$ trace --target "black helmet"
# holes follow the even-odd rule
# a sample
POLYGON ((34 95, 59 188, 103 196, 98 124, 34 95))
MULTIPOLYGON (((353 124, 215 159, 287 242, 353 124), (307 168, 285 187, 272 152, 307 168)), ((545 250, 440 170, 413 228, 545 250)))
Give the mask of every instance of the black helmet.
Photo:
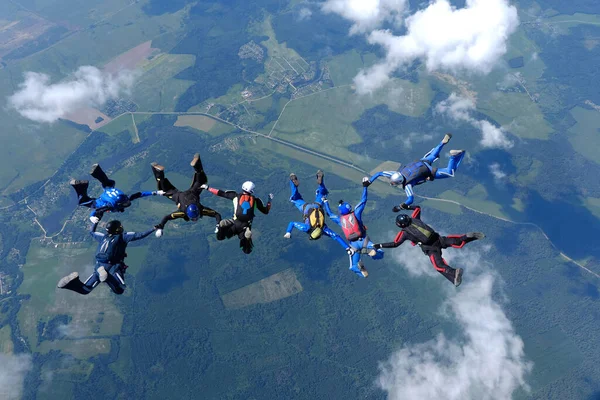
POLYGON ((411 217, 410 217, 406 214, 399 214, 396 218, 396 225, 401 228, 405 228, 409 226, 411 222, 411 217))
POLYGON ((121 222, 117 220, 113 220, 109 222, 108 222, 106 226, 106 230, 108 234, 112 235, 119 234, 123 232, 123 228, 121 222))

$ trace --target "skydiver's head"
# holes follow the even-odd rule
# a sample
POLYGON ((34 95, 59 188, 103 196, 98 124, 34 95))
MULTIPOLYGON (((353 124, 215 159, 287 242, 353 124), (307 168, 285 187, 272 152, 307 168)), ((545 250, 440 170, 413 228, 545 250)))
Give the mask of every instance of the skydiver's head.
POLYGON ((403 184, 405 179, 403 175, 399 172, 394 172, 390 178, 390 185, 393 186, 398 186, 403 184))
POLYGON ((200 215, 200 211, 198 206, 196 204, 192 204, 188 206, 186 210, 186 214, 189 218, 189 219, 193 221, 197 221, 200 215))
POLYGON ((120 194, 117 196, 116 203, 119 207, 126 208, 130 206, 131 205, 131 201, 130 201, 128 196, 124 194, 120 194))
POLYGON ((341 215, 345 215, 350 214, 353 210, 352 206, 348 203, 343 201, 344 200, 340 200, 339 203, 338 210, 340 214, 341 215))
POLYGON ((114 235, 119 234, 123 232, 123 227, 120 221, 116 220, 111 220, 113 221, 108 222, 106 226, 106 230, 109 235, 114 235))
POLYGON ((254 183, 250 181, 247 181, 242 184, 242 190, 247 193, 252 194, 253 194, 255 189, 255 185, 254 183))
POLYGON ((396 218, 396 225, 400 228, 404 228, 408 227, 411 223, 412 222, 412 218, 406 214, 399 214, 396 218))

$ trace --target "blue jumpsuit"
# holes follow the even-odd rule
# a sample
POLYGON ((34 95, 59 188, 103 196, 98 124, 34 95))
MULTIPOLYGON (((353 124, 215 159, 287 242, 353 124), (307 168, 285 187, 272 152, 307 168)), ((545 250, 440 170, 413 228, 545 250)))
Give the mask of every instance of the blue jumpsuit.
POLYGON ((85 202, 78 204, 81 206, 85 206, 92 209, 90 217, 98 216, 101 219, 103 212, 123 212, 127 208, 123 206, 123 199, 131 201, 141 197, 146 197, 154 195, 156 192, 148 191, 139 192, 130 196, 125 195, 122 191, 113 187, 106 187, 100 197, 93 199, 93 198, 85 202))
MULTIPOLYGON (((350 265, 349 269, 354 272, 360 277, 364 277, 359 267, 359 263, 361 259, 361 252, 364 247, 370 250, 374 249, 374 244, 366 235, 366 230, 362 221, 362 214, 367 202, 368 191, 367 187, 364 187, 360 203, 354 208, 354 215, 361 228, 365 233, 364 236, 356 240, 349 242, 356 252, 350 258, 350 265)), ((340 217, 332 212, 332 211, 327 200, 325 203, 325 209, 330 219, 336 223, 341 227, 342 225, 340 217)), ((377 249, 375 255, 370 258, 377 260, 384 258, 384 253, 381 249, 377 249)))
MULTIPOLYGON (((291 195, 290 200, 303 215, 307 215, 310 208, 315 207, 310 205, 305 206, 306 202, 302 197, 298 190, 298 187, 290 180, 291 195)), ((311 227, 307 217, 303 222, 289 222, 286 232, 289 233, 295 228, 303 232, 309 232, 311 227)), ((325 224, 322 229, 324 234, 337 242, 346 250, 349 246, 344 240, 344 239, 333 231, 325 224)), ((315 203, 323 205, 323 197, 329 193, 323 183, 321 183, 316 190, 316 194, 315 203)))
MULTIPOLYGON (((79 293, 84 294, 88 294, 100 283, 100 279, 97 268, 104 267, 108 275, 106 282, 111 289, 116 294, 122 294, 126 287, 123 275, 124 273, 124 264, 123 260, 115 260, 115 263, 103 263, 96 261, 94 273, 86 280, 81 287, 81 290, 75 290, 79 293)), ((156 230, 154 228, 142 233, 131 232, 123 233, 122 235, 125 247, 130 242, 142 239, 150 235, 150 234, 156 230)), ((90 233, 95 240, 99 243, 96 254, 100 253, 104 240, 107 235, 103 233, 96 232, 97 224, 93 224, 90 233)))
POLYGON ((411 205, 414 201, 414 197, 413 186, 419 185, 426 182, 428 178, 432 180, 437 179, 442 179, 450 177, 454 177, 454 173, 464 157, 465 152, 450 157, 447 167, 438 169, 432 167, 432 165, 438 158, 444 145, 441 141, 436 147, 431 150, 420 160, 402 167, 397 171, 384 171, 378 172, 370 178, 371 183, 381 176, 389 178, 396 172, 400 172, 405 179, 403 187, 407 196, 407 199, 404 204, 411 205))

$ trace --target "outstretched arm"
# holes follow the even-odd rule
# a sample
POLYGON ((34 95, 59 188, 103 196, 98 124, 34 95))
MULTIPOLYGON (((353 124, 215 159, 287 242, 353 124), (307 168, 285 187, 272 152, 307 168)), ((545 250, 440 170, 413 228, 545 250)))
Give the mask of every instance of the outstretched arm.
POLYGON ((98 223, 93 223, 91 227, 90 232, 91 235, 96 241, 101 242, 105 236, 105 234, 96 232, 97 227, 98 223))
POLYGON ((324 208, 327 214, 332 221, 341 226, 341 222, 340 221, 339 216, 332 212, 331 207, 330 209, 329 201, 326 199, 324 199, 323 205, 324 203, 324 208))
POLYGON ((153 228, 145 232, 128 232, 123 235, 123 238, 127 244, 128 243, 134 241, 140 240, 148 236, 156 230, 157 228, 153 227, 153 228))
POLYGON ((161 221, 157 226, 156 224, 157 229, 163 229, 167 222, 173 220, 186 217, 185 213, 180 211, 176 211, 176 212, 166 215, 161 221))
POLYGON ((356 218, 360 221, 362 220, 362 213, 366 205, 368 198, 368 190, 367 186, 364 186, 362 195, 361 200, 357 206, 355 208, 355 214, 356 218))
POLYGON ((329 228, 326 225, 323 229, 323 232, 328 236, 333 239, 344 248, 345 252, 346 250, 347 252, 350 247, 345 241, 344 239, 329 228))
POLYGON ((158 193, 158 191, 143 191, 141 192, 137 192, 130 195, 128 197, 130 201, 133 201, 139 198, 151 196, 159 194, 158 193))
POLYGON ((207 189, 208 191, 214 195, 231 200, 232 200, 237 196, 237 192, 232 190, 223 191, 215 188, 209 187, 207 185, 203 185, 203 188, 207 189))
POLYGON ((372 182, 373 182, 380 177, 385 177, 390 178, 396 171, 381 171, 375 174, 369 179, 371 183, 372 182))
POLYGON ((308 232, 310 229, 310 225, 305 223, 295 222, 290 222, 286 231, 286 233, 292 234, 291 233, 294 228, 295 228, 303 232, 308 232))
POLYGON ((271 195, 269 195, 269 200, 266 205, 266 207, 260 198, 256 198, 256 203, 257 209, 263 213, 264 214, 268 214, 270 210, 271 206, 271 195))
POLYGON ((394 248, 399 246, 403 244, 407 239, 405 233, 404 235, 404 231, 400 231, 396 236, 394 240, 394 242, 383 243, 374 245, 375 248, 394 248))

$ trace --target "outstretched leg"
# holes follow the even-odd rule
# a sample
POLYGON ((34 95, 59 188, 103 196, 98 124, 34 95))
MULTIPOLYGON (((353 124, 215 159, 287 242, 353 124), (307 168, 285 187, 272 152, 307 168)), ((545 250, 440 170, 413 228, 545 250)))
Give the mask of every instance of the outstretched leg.
POLYGON ((173 185, 171 183, 164 175, 164 166, 160 165, 155 162, 151 163, 152 169, 157 185, 158 190, 161 190, 165 192, 165 196, 171 198, 173 194, 177 192, 177 188, 173 185))
POLYGON ((196 153, 190 164, 194 169, 195 171, 190 189, 191 190, 199 193, 203 190, 200 187, 208 182, 207 176, 203 169, 202 163, 200 157, 199 153, 196 153))
POLYGON ((98 274, 95 272, 87 279, 85 283, 81 282, 79 278, 79 274, 76 272, 74 272, 64 277, 59 281, 57 286, 58 288, 70 290, 83 295, 87 295, 97 286, 100 281, 98 274))
POLYGON ((447 168, 441 168, 436 170, 435 175, 435 179, 442 179, 450 177, 454 177, 455 170, 456 170, 463 159, 466 153, 464 150, 450 150, 450 157, 447 168))
POLYGON ((446 134, 440 143, 426 154, 424 155, 422 159, 423 161, 427 161, 430 165, 438 159, 441 152, 444 146, 448 143, 452 136, 451 134, 446 134))
POLYGON ((293 202, 297 209, 301 212, 303 212, 303 207, 306 203, 298 189, 299 183, 297 176, 294 173, 290 174, 290 179, 289 183, 291 192, 290 201, 293 202))
POLYGON ((477 240, 483 239, 486 236, 480 232, 471 232, 464 235, 452 235, 444 236, 440 237, 440 241, 443 248, 453 247, 454 248, 461 248, 467 243, 477 240))
POLYGON ((99 165, 100 164, 94 164, 90 172, 91 175, 100 182, 103 188, 114 188, 115 184, 115 181, 108 178, 108 177, 99 165))
POLYGON ((462 280, 462 274, 463 270, 461 268, 455 269, 449 266, 443 258, 441 249, 436 249, 434 250, 430 250, 426 253, 429 257, 432 264, 437 271, 445 277, 456 286, 459 286, 462 280))
POLYGON ((322 204, 323 204, 323 200, 328 194, 329 193, 327 189, 324 184, 324 173, 320 170, 318 170, 316 174, 318 187, 317 188, 316 193, 315 202, 322 204))
POLYGON ((91 207, 96 199, 94 198, 90 198, 87 193, 89 182, 86 180, 74 180, 74 179, 69 182, 76 192, 78 199, 78 204, 82 206, 91 207))

